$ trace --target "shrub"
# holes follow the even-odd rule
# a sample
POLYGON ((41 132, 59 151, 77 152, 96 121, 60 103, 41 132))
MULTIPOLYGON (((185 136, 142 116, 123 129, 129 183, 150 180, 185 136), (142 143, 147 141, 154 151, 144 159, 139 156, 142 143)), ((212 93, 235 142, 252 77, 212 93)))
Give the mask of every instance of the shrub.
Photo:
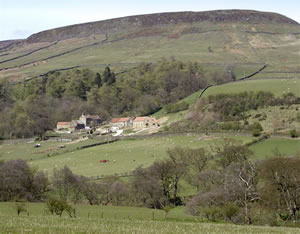
POLYGON ((234 217, 238 215, 240 209, 236 204, 232 203, 228 203, 226 204, 222 207, 222 211, 225 218, 231 221, 232 221, 234 217))
POLYGON ((256 137, 260 136, 262 131, 263 131, 263 129, 260 123, 258 122, 254 122, 251 126, 252 131, 252 135, 255 137, 256 137))
POLYGON ((225 122, 220 126, 222 130, 232 130, 237 131, 241 129, 241 127, 238 121, 232 121, 230 122, 225 122))
POLYGON ((15 206, 18 216, 19 216, 21 212, 27 212, 26 205, 25 203, 16 203, 15 206))
POLYGON ((210 207, 206 207, 202 209, 202 213, 207 219, 211 221, 215 221, 219 220, 223 218, 223 214, 222 209, 218 206, 208 206, 210 207))
POLYGON ((252 224, 257 225, 263 225, 278 226, 278 222, 276 218, 276 214, 271 210, 267 210, 262 207, 255 205, 249 211, 252 224))
POLYGON ((255 137, 259 137, 261 134, 261 130, 257 129, 253 129, 252 131, 252 135, 255 137))
POLYGON ((293 138, 298 138, 299 137, 299 133, 294 129, 290 131, 290 136, 293 138))
POLYGON ((296 121, 299 122, 300 122, 300 113, 297 113, 296 117, 296 121))
POLYGON ((261 114, 256 114, 254 117, 254 118, 258 118, 262 116, 261 114))
POLYGON ((61 217, 63 213, 63 211, 67 211, 70 217, 75 217, 75 208, 74 208, 70 205, 65 200, 61 200, 53 198, 51 198, 47 201, 46 206, 46 208, 52 215, 55 214, 60 216, 61 217))

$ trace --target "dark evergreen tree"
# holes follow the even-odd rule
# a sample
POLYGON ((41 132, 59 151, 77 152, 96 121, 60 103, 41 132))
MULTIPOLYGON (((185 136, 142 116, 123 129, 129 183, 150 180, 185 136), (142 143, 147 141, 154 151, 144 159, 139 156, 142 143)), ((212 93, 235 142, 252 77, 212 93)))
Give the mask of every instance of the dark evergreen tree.
POLYGON ((108 81, 107 84, 110 85, 116 82, 115 74, 113 73, 111 73, 108 81))
POLYGON ((97 85, 99 89, 101 86, 102 88, 102 79, 100 73, 96 73, 96 75, 94 81, 94 85, 97 85))
POLYGON ((110 85, 116 82, 115 74, 111 72, 110 68, 108 67, 106 67, 103 75, 104 77, 104 83, 107 83, 105 84, 110 85))
POLYGON ((104 79, 104 83, 107 83, 109 79, 110 75, 111 77, 111 72, 109 67, 106 67, 103 74, 104 79))

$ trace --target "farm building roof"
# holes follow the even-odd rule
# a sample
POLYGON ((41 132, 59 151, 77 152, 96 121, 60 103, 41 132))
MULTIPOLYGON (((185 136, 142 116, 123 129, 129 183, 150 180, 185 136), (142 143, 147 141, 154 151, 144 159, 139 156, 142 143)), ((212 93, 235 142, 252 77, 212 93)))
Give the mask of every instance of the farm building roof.
POLYGON ((101 118, 97 115, 87 115, 84 117, 88 118, 95 119, 99 119, 101 118))
POLYGON ((152 120, 153 123, 158 123, 157 119, 153 117, 152 120))
POLYGON ((66 125, 70 125, 70 122, 58 122, 57 125, 66 126, 66 125))
POLYGON ((125 117, 123 118, 112 118, 111 122, 114 123, 127 122, 131 119, 129 117, 125 117))
POLYGON ((149 117, 143 116, 145 117, 136 117, 134 121, 135 122, 140 122, 144 121, 149 117))

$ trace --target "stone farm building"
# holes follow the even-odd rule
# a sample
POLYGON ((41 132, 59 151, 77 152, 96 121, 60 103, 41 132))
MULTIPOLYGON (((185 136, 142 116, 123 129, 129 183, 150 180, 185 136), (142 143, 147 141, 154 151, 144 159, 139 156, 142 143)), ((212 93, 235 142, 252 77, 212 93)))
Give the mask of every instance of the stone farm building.
POLYGON ((157 118, 145 116, 143 117, 138 117, 134 119, 133 123, 133 127, 136 128, 142 128, 144 127, 157 126, 155 127, 159 126, 158 121, 155 119, 157 118))
POLYGON ((58 122, 57 125, 57 130, 69 130, 69 129, 71 126, 71 122, 58 122))
POLYGON ((73 131, 83 129, 85 128, 85 126, 81 121, 75 120, 70 121, 72 122, 58 122, 57 125, 57 130, 73 131))
POLYGON ((127 117, 123 117, 125 118, 112 118, 111 123, 112 126, 120 128, 131 127, 132 127, 133 122, 133 118, 127 117))
POLYGON ((83 122, 79 120, 72 120, 71 125, 72 123, 72 128, 75 130, 85 129, 85 126, 83 122))
POLYGON ((100 117, 97 115, 85 115, 83 113, 79 119, 85 126, 86 127, 90 127, 99 125, 102 122, 100 117))

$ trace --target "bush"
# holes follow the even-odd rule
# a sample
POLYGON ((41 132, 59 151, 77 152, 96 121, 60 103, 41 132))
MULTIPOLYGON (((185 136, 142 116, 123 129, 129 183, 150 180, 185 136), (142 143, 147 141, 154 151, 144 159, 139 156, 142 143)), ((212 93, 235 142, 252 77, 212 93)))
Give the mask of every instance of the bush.
POLYGON ((27 212, 26 205, 25 203, 16 203, 15 206, 18 216, 19 216, 21 212, 27 212))
POLYGON ((256 137, 260 136, 262 131, 263 131, 263 129, 260 123, 258 122, 254 122, 251 126, 252 131, 252 135, 255 137, 256 137))
POLYGON ((290 136, 293 138, 298 138, 299 137, 299 133, 294 129, 290 131, 290 136))
POLYGON ((232 121, 230 122, 225 122, 220 126, 222 130, 232 130, 237 131, 241 129, 241 127, 238 121, 232 121))
POLYGON ((249 211, 252 224, 257 225, 263 225, 278 226, 278 221, 274 212, 274 211, 264 209, 263 207, 258 207, 260 206, 256 205, 249 210, 251 211, 249 211))
POLYGON ((223 214, 222 209, 218 206, 211 206, 203 208, 201 213, 206 217, 204 218, 206 218, 211 221, 215 221, 220 220, 223 218, 223 214))
POLYGON ((75 208, 74 208, 70 205, 65 200, 61 200, 53 198, 51 198, 47 201, 46 206, 46 208, 52 215, 55 214, 60 216, 61 217, 63 213, 63 211, 67 211, 70 217, 75 217, 75 208))
POLYGON ((252 132, 252 136, 257 137, 259 137, 261 134, 261 130, 257 129, 253 129, 252 132))
POLYGON ((300 122, 300 113, 297 113, 296 117, 296 121, 299 122, 300 122))
POLYGON ((222 211, 225 218, 231 221, 233 221, 233 218, 238 215, 240 209, 236 204, 232 203, 228 203, 226 204, 222 207, 222 211))
POLYGON ((254 118, 258 118, 262 116, 261 114, 256 114, 254 117, 254 118))

